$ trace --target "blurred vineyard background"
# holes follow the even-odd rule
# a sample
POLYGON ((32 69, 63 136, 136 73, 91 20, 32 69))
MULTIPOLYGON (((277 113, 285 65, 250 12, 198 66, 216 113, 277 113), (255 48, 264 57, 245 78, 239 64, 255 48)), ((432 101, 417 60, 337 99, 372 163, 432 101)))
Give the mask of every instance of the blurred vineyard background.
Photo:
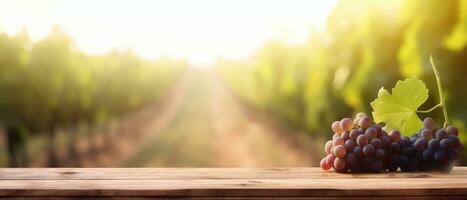
MULTIPOLYGON (((142 58, 130 50, 116 50, 103 55, 93 55, 75 48, 73 39, 59 27, 53 28, 47 37, 35 42, 30 40, 27 30, 15 35, 0 33, 0 121, 1 127, 0 166, 20 167, 39 166, 61 167, 68 166, 176 166, 317 166, 319 157, 324 155, 324 141, 331 137, 330 124, 337 119, 352 116, 361 111, 371 113, 370 104, 381 87, 392 88, 398 80, 416 76, 426 81, 431 96, 421 109, 428 109, 439 102, 434 75, 428 58, 432 54, 441 74, 451 122, 461 129, 461 139, 466 144, 467 93, 467 0, 427 1, 418 0, 404 1, 373 1, 343 0, 338 2, 327 18, 324 30, 311 29, 307 43, 293 45, 280 41, 269 41, 245 60, 218 59, 211 68, 192 68, 189 62, 183 59, 160 58, 154 61, 142 58)), ((429 115, 441 124, 443 119, 441 109, 429 115)), ((465 152, 461 164, 466 164, 467 156, 465 152)))

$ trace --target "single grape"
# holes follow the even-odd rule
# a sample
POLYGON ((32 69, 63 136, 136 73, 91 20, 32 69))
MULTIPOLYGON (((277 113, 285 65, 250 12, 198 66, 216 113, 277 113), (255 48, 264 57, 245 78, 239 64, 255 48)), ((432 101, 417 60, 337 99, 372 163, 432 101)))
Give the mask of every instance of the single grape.
POLYGON ((432 150, 430 149, 425 149, 423 152, 423 160, 428 161, 432 161, 434 158, 434 154, 432 150))
POLYGON ((343 139, 340 137, 335 137, 337 138, 333 138, 333 146, 344 145, 345 142, 344 139, 343 139))
POLYGON ((391 144, 390 138, 388 136, 384 135, 380 136, 379 138, 381 141, 382 142, 382 146, 386 148, 387 147, 391 144))
POLYGON ((422 151, 427 148, 427 140, 426 140, 423 138, 419 138, 415 141, 414 146, 418 151, 422 151))
POLYGON ((383 149, 377 149, 375 152, 375 158, 378 160, 382 160, 384 159, 386 155, 386 151, 383 149))
POLYGON ((353 150, 354 157, 355 156, 360 158, 361 157, 363 157, 363 151, 362 147, 358 146, 356 146, 353 150))
POLYGON ((401 149, 401 153, 406 156, 408 157, 412 157, 414 153, 414 149, 411 147, 405 147, 401 149))
POLYGON ((339 158, 344 158, 346 153, 346 150, 344 146, 343 145, 339 145, 335 147, 334 146, 333 152, 334 156, 335 156, 339 158))
POLYGON ((409 158, 407 156, 401 155, 400 154, 399 159, 398 161, 400 166, 407 166, 409 162, 409 158))
POLYGON ((380 126, 381 125, 375 124, 371 126, 374 128, 375 128, 377 132, 381 132, 382 131, 382 127, 380 126))
POLYGON ((428 117, 424 119, 423 122, 424 127, 429 130, 432 131, 435 129, 436 125, 434 119, 430 117, 428 117))
POLYGON ((359 129, 355 129, 357 130, 359 134, 357 135, 361 135, 365 133, 365 129, 361 128, 357 128, 359 129))
POLYGON ((341 158, 336 158, 334 161, 334 165, 333 165, 335 170, 339 172, 343 172, 344 171, 346 166, 346 162, 345 159, 341 158))
POLYGON ((352 120, 353 119, 347 118, 345 118, 340 121, 340 126, 343 131, 351 131, 353 128, 354 124, 352 120))
POLYGON ((450 141, 451 140, 453 146, 456 146, 460 141, 458 137, 454 135, 450 135, 447 137, 450 141))
POLYGON ((333 165, 329 165, 326 161, 326 158, 323 158, 320 162, 320 167, 324 170, 329 170, 332 166, 333 165))
POLYGON ((401 133, 397 130, 392 130, 389 134, 389 138, 390 138, 392 142, 397 142, 399 141, 401 137, 401 133))
POLYGON ((368 144, 368 137, 365 135, 359 135, 357 138, 357 144, 362 147, 368 144))
POLYGON ((371 171, 375 173, 379 173, 383 168, 384 167, 382 162, 380 161, 375 161, 371 166, 371 171))
POLYGON ((343 131, 341 137, 345 140, 351 139, 350 138, 349 132, 345 131, 344 133, 343 131))
POLYGON ((353 152, 354 149, 356 145, 356 142, 354 140, 350 139, 346 141, 345 142, 344 146, 345 146, 347 152, 353 152))
POLYGON ((396 154, 398 154, 400 151, 400 145, 397 143, 391 143, 390 147, 389 148, 391 153, 396 154))
POLYGON ((333 141, 330 140, 326 142, 325 145, 325 150, 326 154, 330 154, 331 153, 331 149, 333 146, 333 141))
POLYGON ((358 168, 358 160, 353 153, 348 153, 345 158, 347 168, 353 171, 356 171, 358 168))
POLYGON ((368 156, 366 157, 374 155, 375 151, 375 149, 373 145, 369 144, 368 144, 364 146, 363 149, 363 155, 368 156))
POLYGON ((372 139, 377 137, 377 133, 378 131, 373 127, 368 127, 370 128, 366 129, 365 134, 369 139, 372 139))
POLYGON ((340 121, 334 121, 331 126, 332 130, 334 133, 339 133, 339 135, 342 131, 343 133, 343 130, 340 125, 340 121))
POLYGON ((452 141, 450 139, 446 138, 445 138, 441 140, 440 143, 440 148, 443 150, 449 150, 452 146, 452 141))
POLYGON ((328 154, 326 157, 326 162, 327 164, 332 166, 336 157, 332 154, 328 154))
POLYGON ((438 139, 433 139, 429 141, 428 144, 428 148, 432 150, 433 151, 439 150, 438 149, 440 145, 440 143, 438 139))
POLYGON ((439 163, 443 163, 448 159, 447 155, 448 156, 445 151, 441 150, 439 150, 435 152, 434 156, 434 160, 439 163))
POLYGON ((349 134, 350 138, 356 141, 358 136, 360 135, 358 130, 357 129, 353 129, 349 134))
POLYGON ((370 166, 376 161, 375 158, 371 157, 365 157, 362 159, 364 164, 365 164, 364 166, 368 167, 370 166))
POLYGON ((459 132, 457 128, 453 126, 449 126, 446 128, 446 132, 450 135, 458 136, 459 132))
POLYGON ((428 141, 431 139, 432 139, 433 135, 432 131, 426 128, 424 128, 420 130, 419 137, 422 138, 423 138, 428 141))
POLYGON ((370 145, 371 143, 375 148, 376 149, 381 148, 382 146, 382 141, 378 138, 374 138, 370 141, 370 145))
POLYGON ((400 147, 403 148, 410 146, 410 139, 408 137, 404 136, 400 138, 399 143, 400 147))
POLYGON ((437 131, 436 134, 436 138, 442 140, 440 139, 446 138, 448 134, 444 129, 441 129, 437 131))
POLYGON ((362 129, 366 129, 370 127, 371 126, 371 122, 370 118, 366 117, 362 117, 358 122, 359 127, 364 128, 362 129))

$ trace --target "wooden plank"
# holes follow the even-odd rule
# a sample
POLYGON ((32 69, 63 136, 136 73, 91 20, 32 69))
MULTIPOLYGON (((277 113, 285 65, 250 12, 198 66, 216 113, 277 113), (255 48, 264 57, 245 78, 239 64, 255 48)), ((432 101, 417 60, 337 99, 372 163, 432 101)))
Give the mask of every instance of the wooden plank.
POLYGON ((376 174, 341 174, 330 171, 323 171, 318 168, 0 168, 0 180, 155 180, 159 180, 182 179, 186 180, 193 179, 284 179, 324 179, 361 178, 368 178, 372 179, 377 178, 467 178, 467 167, 458 167, 450 173, 424 172, 411 173, 391 172, 376 174))
POLYGON ((256 169, 234 168, 64 168, 0 169, 0 197, 33 197, 52 198, 88 196, 93 197, 171 197, 175 198, 190 197, 202 198, 217 197, 229 198, 233 199, 243 197, 263 199, 296 197, 305 198, 338 198, 342 197, 359 198, 373 197, 392 198, 409 198, 413 199, 429 197, 434 198, 449 198, 458 199, 467 198, 467 167, 456 167, 451 174, 431 173, 409 173, 353 174, 340 174, 332 172, 324 172, 316 168, 270 168, 256 169))

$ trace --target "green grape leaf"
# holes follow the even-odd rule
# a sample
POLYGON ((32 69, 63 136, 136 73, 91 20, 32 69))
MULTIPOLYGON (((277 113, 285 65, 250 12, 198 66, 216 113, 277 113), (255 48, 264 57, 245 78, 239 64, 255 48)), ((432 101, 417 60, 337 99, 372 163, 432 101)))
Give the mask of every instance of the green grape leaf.
POLYGON ((392 91, 391 95, 388 90, 381 88, 378 93, 378 97, 370 104, 373 109, 372 114, 375 122, 379 123, 382 122, 386 124, 385 129, 390 130, 398 130, 406 135, 418 132, 422 127, 422 122, 417 115, 417 110, 428 98, 428 90, 424 82, 417 78, 410 78, 403 81, 398 81, 392 91))

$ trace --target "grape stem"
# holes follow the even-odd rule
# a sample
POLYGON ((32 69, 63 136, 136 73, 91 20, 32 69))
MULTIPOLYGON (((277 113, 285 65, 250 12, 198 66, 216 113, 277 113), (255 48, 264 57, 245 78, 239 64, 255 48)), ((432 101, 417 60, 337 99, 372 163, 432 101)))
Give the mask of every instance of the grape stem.
POLYGON ((417 110, 417 113, 429 113, 438 108, 443 108, 443 105, 440 103, 430 109, 428 110, 417 110))
POLYGON ((430 62, 436 78, 439 95, 440 100, 440 104, 431 109, 430 110, 430 111, 435 109, 437 107, 441 107, 443 108, 444 122, 444 128, 446 128, 447 127, 449 122, 448 117, 448 115, 443 93, 440 77, 439 72, 436 67, 435 63, 434 63, 432 55, 430 55, 430 62))

